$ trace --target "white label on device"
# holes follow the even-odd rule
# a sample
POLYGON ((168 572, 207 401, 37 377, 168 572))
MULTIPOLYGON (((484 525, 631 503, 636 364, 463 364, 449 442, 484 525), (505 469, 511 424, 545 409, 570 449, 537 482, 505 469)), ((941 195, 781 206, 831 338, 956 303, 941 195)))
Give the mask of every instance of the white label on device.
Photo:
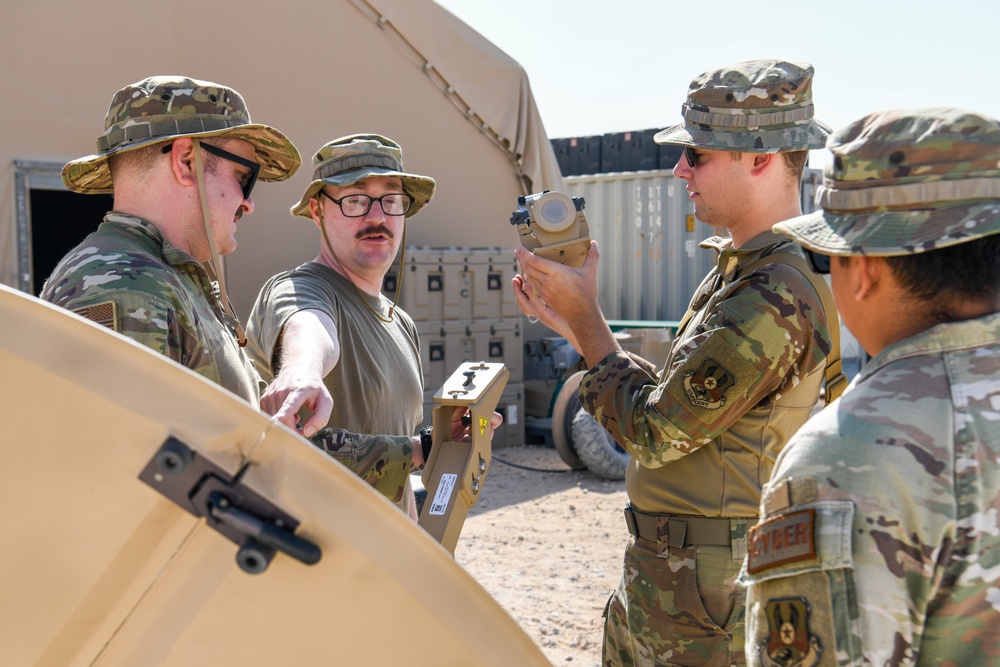
POLYGON ((435 494, 430 510, 430 515, 444 515, 453 490, 456 485, 458 474, 443 474, 435 494))

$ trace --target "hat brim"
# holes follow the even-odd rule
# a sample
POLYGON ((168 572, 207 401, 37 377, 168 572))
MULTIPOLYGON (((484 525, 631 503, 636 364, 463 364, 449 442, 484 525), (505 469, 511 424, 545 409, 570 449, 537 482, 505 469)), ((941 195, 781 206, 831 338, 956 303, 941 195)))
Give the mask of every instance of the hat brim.
POLYGON ((347 187, 367 178, 376 177, 401 178, 403 190, 412 197, 413 201, 405 217, 411 217, 421 210, 433 197, 436 187, 436 183, 433 178, 377 167, 363 167, 335 174, 327 178, 314 180, 307 188, 299 202, 291 207, 290 211, 292 215, 312 218, 308 203, 326 185, 331 185, 339 187, 347 187))
POLYGON ((682 123, 665 129, 655 135, 653 140, 658 144, 673 144, 715 150, 769 153, 804 150, 814 150, 824 148, 832 129, 814 118, 802 123, 753 130, 743 129, 733 130, 707 129, 703 126, 682 123))
POLYGON ((88 156, 67 163, 62 170, 63 183, 72 191, 85 194, 100 194, 113 193, 113 182, 107 160, 110 156, 169 141, 181 137, 203 138, 212 137, 243 140, 254 145, 256 152, 255 161, 261 165, 258 180, 274 182, 285 180, 293 175, 301 164, 301 157, 292 142, 279 131, 266 125, 248 124, 212 131, 155 137, 142 141, 121 145, 107 152, 88 156))
POLYGON ((954 245, 1000 232, 1000 200, 944 204, 918 210, 891 210, 860 213, 836 213, 822 210, 778 223, 772 229, 791 237, 813 251, 830 255, 851 255, 896 256, 920 253, 954 245))

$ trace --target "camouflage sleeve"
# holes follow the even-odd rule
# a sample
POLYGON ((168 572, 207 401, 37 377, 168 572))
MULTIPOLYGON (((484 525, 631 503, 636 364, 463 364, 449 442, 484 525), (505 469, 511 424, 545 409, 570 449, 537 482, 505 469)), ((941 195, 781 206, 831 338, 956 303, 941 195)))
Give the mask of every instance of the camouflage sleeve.
POLYGON ((727 296, 717 304, 693 333, 675 349, 669 368, 661 370, 658 379, 650 376, 646 369, 623 352, 613 353, 588 372, 580 386, 581 404, 607 429, 614 439, 645 467, 660 467, 691 453, 729 428, 751 408, 787 383, 793 383, 823 362, 831 347, 819 297, 807 279, 791 266, 780 265, 735 283, 727 296))
POLYGON ((314 444, 364 480, 387 498, 397 503, 401 500, 405 484, 409 476, 412 450, 408 436, 362 435, 328 427, 320 430, 311 439, 314 444))
POLYGON ((836 664, 923 664, 919 657, 948 655, 947 665, 994 664, 1000 656, 1000 621, 996 583, 1000 575, 1000 544, 996 516, 1000 498, 983 478, 983 442, 959 445, 952 431, 951 398, 943 365, 919 369, 903 364, 853 389, 801 428, 780 456, 761 503, 761 522, 750 532, 748 556, 740 581, 748 588, 747 655, 750 665, 799 664, 836 664))
POLYGON ((75 313, 105 326, 179 363, 184 363, 185 355, 185 336, 178 322, 175 309, 171 304, 145 293, 138 293, 126 291, 87 295, 63 303, 56 303, 75 313))

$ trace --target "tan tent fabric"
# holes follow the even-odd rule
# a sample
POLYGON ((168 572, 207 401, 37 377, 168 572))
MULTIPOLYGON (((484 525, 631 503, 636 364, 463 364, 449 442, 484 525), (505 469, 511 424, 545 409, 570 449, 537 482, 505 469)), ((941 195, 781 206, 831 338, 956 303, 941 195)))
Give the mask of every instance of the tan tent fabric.
MULTIPOLYGON (((515 246, 518 237, 508 221, 518 196, 543 189, 563 189, 562 179, 523 69, 488 41, 431 0, 303 0, 280 10, 269 0, 245 0, 239 7, 196 0, 163 0, 155 13, 112 0, 96 0, 83 4, 60 0, 40 3, 16 3, 5 9, 0 26, 0 43, 17 58, 0 70, 0 86, 20 100, 7 106, 0 137, 0 283, 18 287, 27 282, 30 247, 19 235, 37 244, 50 242, 49 233, 65 238, 98 221, 69 211, 54 230, 34 222, 19 229, 15 212, 24 189, 15 186, 15 159, 55 166, 56 172, 68 160, 92 153, 112 94, 119 88, 153 74, 181 74, 234 86, 246 98, 253 120, 278 128, 294 142, 308 163, 289 182, 261 184, 254 192, 255 211, 241 221, 236 253, 227 258, 228 288, 237 313, 245 317, 266 278, 316 256, 319 243, 316 226, 287 212, 311 180, 310 154, 330 139, 352 133, 377 132, 402 144, 406 168, 435 178, 439 186, 433 202, 407 225, 407 246, 515 246), (88 44, 86 49, 39 49, 41 39, 50 44, 88 44)), ((35 291, 46 276, 35 274, 35 291)))
POLYGON ((414 2, 410 0, 352 0, 362 11, 373 10, 389 21, 382 26, 390 38, 401 37, 404 42, 400 46, 411 53, 418 64, 428 70, 428 77, 447 91, 450 98, 466 114, 470 121, 504 149, 526 178, 526 194, 544 189, 563 190, 562 177, 532 94, 527 74, 517 62, 448 11, 432 2, 414 2))

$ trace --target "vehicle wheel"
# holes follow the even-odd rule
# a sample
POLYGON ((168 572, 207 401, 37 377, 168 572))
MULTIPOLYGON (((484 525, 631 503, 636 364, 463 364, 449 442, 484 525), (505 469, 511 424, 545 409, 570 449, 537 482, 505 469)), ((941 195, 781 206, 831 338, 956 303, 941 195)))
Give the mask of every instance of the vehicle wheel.
POLYGON ((579 470, 586 469, 586 465, 578 456, 574 447, 572 431, 572 422, 576 414, 581 408, 578 396, 579 385, 586 371, 578 371, 564 381, 554 402, 551 423, 552 437, 555 448, 564 462, 573 469, 579 470))
POLYGON ((592 473, 605 479, 614 480, 624 480, 630 456, 588 412, 582 408, 574 416, 571 427, 575 451, 580 459, 592 473))

